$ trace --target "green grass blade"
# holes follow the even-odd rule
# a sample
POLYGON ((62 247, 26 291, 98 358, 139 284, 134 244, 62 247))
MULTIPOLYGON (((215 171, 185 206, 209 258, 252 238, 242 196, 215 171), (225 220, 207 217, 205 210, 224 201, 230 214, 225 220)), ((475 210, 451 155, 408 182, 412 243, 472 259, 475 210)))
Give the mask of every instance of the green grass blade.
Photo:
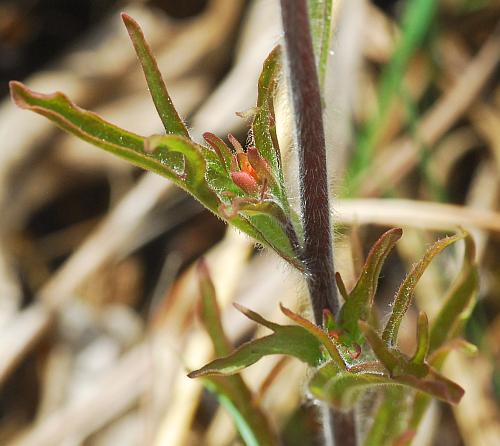
MULTIPOLYGON (((205 378, 203 382, 208 389, 216 394, 222 406, 228 411, 247 446, 258 446, 262 445, 271 446, 277 444, 276 437, 267 418, 258 405, 253 402, 253 395, 240 375, 230 376, 205 378)), ((220 356, 229 355, 232 348, 223 329, 214 286, 211 280, 207 265, 203 259, 198 264, 198 272, 200 295, 198 306, 198 312, 205 329, 210 336, 216 355, 220 356)))
POLYGON ((122 18, 132 41, 136 52, 142 66, 151 95, 156 108, 167 133, 168 134, 174 134, 189 137, 188 130, 178 114, 169 95, 155 59, 140 27, 136 21, 127 14, 123 13, 122 18))
POLYGON ((232 376, 222 377, 207 377, 203 379, 204 384, 206 388, 216 394, 220 403, 228 412, 236 426, 246 446, 276 446, 279 444, 268 419, 262 411, 253 401, 253 396, 247 386, 239 376, 232 376))

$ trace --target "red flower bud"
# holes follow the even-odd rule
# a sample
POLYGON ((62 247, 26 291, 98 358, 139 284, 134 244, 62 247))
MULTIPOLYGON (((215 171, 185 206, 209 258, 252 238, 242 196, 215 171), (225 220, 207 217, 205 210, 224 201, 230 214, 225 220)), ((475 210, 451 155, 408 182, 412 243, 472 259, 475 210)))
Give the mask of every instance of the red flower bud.
POLYGON ((257 182, 253 176, 249 173, 245 171, 238 171, 234 172, 231 172, 231 177, 234 183, 248 194, 255 194, 259 191, 259 186, 257 182))

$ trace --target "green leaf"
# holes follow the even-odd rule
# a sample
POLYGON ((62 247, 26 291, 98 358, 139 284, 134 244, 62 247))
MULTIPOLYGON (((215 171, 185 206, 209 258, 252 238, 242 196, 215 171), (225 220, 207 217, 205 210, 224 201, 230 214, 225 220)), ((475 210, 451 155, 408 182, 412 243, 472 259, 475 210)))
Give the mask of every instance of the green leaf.
POLYGON ((94 113, 82 109, 74 104, 63 94, 58 92, 53 94, 42 94, 34 92, 18 81, 12 81, 9 83, 12 100, 21 108, 33 111, 46 117, 65 130, 83 139, 108 151, 119 150, 124 151, 124 157, 131 152, 133 157, 135 153, 143 154, 144 137, 122 129, 107 122, 94 113))
POLYGON ((270 190, 276 197, 284 208, 288 213, 289 205, 286 196, 283 172, 281 165, 281 160, 280 151, 276 134, 276 125, 273 102, 274 95, 281 69, 281 46, 276 46, 264 62, 258 83, 258 94, 256 110, 252 124, 252 133, 255 145, 262 156, 268 162, 274 177, 277 181, 273 184, 270 184, 270 190))
MULTIPOLYGON (((253 395, 240 375, 233 376, 204 378, 203 382, 208 389, 216 394, 222 406, 228 411, 247 446, 259 446, 263 445, 270 446, 278 444, 276 437, 267 418, 260 408, 253 400, 253 395)), ((214 287, 209 274, 208 267, 203 259, 198 264, 198 271, 200 294, 198 309, 201 320, 212 341, 216 355, 228 355, 232 347, 225 334, 222 325, 214 287)))
POLYGON ((465 234, 460 234, 441 239, 434 243, 427 251, 419 262, 414 265, 404 280, 395 296, 393 306, 392 312, 383 332, 382 338, 387 345, 391 347, 395 345, 400 325, 403 318, 410 304, 413 293, 418 281, 434 257, 438 254, 445 248, 451 244, 465 237, 465 234))
POLYGON ((475 249, 474 242, 470 234, 466 234, 465 239, 465 249, 463 263, 460 273, 448 292, 444 304, 433 322, 430 337, 430 349, 431 353, 435 351, 447 341, 459 335, 464 323, 468 318, 475 303, 479 285, 478 269, 475 260, 475 249))
POLYGON ((414 355, 411 361, 415 364, 423 364, 426 358, 429 351, 430 341, 429 328, 429 324, 427 316, 424 312, 420 312, 418 320, 417 329, 417 347, 414 355))
POLYGON ((145 150, 154 157, 164 162, 168 169, 172 169, 169 159, 169 155, 176 154, 181 154, 184 159, 184 170, 179 174, 179 178, 184 188, 190 192, 212 211, 217 212, 220 201, 216 194, 209 185, 205 178, 206 170, 206 162, 203 154, 204 148, 184 137, 175 135, 155 135, 148 138, 145 142, 145 150))
POLYGON ((387 369, 393 375, 397 370, 401 368, 402 361, 395 351, 389 349, 373 328, 368 324, 360 320, 359 326, 378 359, 387 369))
POLYGON ((189 137, 188 130, 178 114, 169 95, 155 59, 140 27, 137 22, 126 13, 122 13, 122 18, 129 34, 143 69, 150 92, 156 108, 165 128, 167 134, 174 134, 189 137))
MULTIPOLYGON (((429 343, 429 363, 439 371, 450 351, 455 348, 464 348, 473 353, 475 347, 465 341, 456 338, 460 333, 475 303, 479 285, 478 269, 475 260, 475 248, 473 238, 467 233, 465 237, 465 251, 461 270, 456 279, 450 287, 442 307, 432 324, 429 343)), ((431 401, 428 395, 422 394, 417 394, 413 406, 413 412, 410 426, 416 430, 431 401)))
POLYGON ((419 378, 426 376, 429 372, 429 367, 423 363, 413 363, 403 354, 397 350, 387 346, 379 335, 371 326, 361 320, 359 324, 367 340, 376 356, 389 372, 391 376, 413 375, 419 378))
POLYGON ((303 271, 305 267, 300 260, 301 245, 296 228, 300 228, 299 220, 290 207, 286 195, 277 142, 273 104, 273 96, 281 66, 280 49, 276 48, 266 60, 259 82, 258 109, 253 122, 253 136, 260 148, 250 150, 249 159, 264 178, 257 177, 261 188, 259 199, 256 193, 245 192, 233 181, 232 162, 233 156, 229 148, 216 136, 206 132, 204 136, 210 148, 197 144, 189 139, 188 131, 174 108, 150 49, 138 24, 125 13, 123 18, 143 68, 154 102, 167 131, 168 135, 155 135, 147 138, 122 129, 107 122, 94 113, 81 109, 60 93, 46 95, 33 92, 19 82, 10 83, 13 100, 21 107, 38 113, 50 119, 65 130, 138 166, 166 177, 191 194, 211 211, 266 246, 270 247, 296 268, 303 271), (267 162, 275 168, 268 172, 267 162), (232 207, 232 213, 227 212, 232 207))
MULTIPOLYGON (((83 109, 74 104, 63 93, 43 94, 34 92, 22 84, 14 81, 10 83, 11 93, 13 100, 19 107, 33 111, 51 120, 63 129, 94 145, 112 153, 138 166, 168 178, 180 187, 189 192, 217 215, 220 201, 215 193, 204 180, 206 168, 204 158, 197 152, 201 150, 210 151, 182 137, 174 135, 155 136, 150 139, 127 131, 107 122, 94 113, 83 109), (181 167, 186 172, 178 172, 179 161, 168 157, 168 151, 172 154, 182 154, 181 167)), ((230 222, 262 243, 268 244, 266 239, 245 220, 236 215, 230 222)))
POLYGON ((354 288, 350 293, 341 309, 339 318, 340 324, 347 333, 353 342, 362 343, 362 335, 359 329, 358 320, 366 321, 370 316, 374 298, 377 290, 378 282, 381 269, 388 255, 402 235, 402 230, 399 228, 394 228, 384 233, 373 246, 369 253, 359 278, 354 288))
POLYGON ((332 26, 332 16, 333 0, 308 0, 309 14, 309 20, 314 51, 319 81, 321 89, 323 91, 328 58, 330 41, 332 26))
POLYGON ((403 375, 395 377, 378 373, 354 373, 347 371, 342 371, 334 364, 330 362, 318 370, 310 382, 309 389, 313 396, 343 410, 351 409, 365 390, 389 386, 404 386, 427 393, 437 398, 450 403, 457 404, 463 395, 463 389, 435 372, 430 373, 426 378, 419 378, 409 375, 403 375))
POLYGON ((271 199, 256 199, 252 197, 237 197, 232 200, 230 205, 225 205, 221 206, 221 214, 225 219, 230 219, 234 216, 238 215, 250 224, 251 226, 259 235, 255 238, 270 247, 289 263, 301 271, 305 269, 299 257, 300 247, 295 229, 291 221, 285 214, 283 210, 277 202, 271 199))
POLYGON ((179 179, 175 172, 163 165, 161 161, 150 156, 144 151, 144 137, 122 129, 104 120, 95 113, 83 109, 72 103, 63 93, 46 94, 36 93, 17 81, 11 81, 10 86, 11 95, 14 102, 21 108, 35 112, 49 119, 66 131, 92 144, 116 155, 140 167, 162 175, 179 184, 179 179))
POLYGON ((322 361, 323 357, 320 342, 306 330, 299 326, 282 325, 276 324, 266 320, 256 313, 252 311, 237 305, 237 307, 245 316, 254 321, 271 329, 274 333, 268 336, 247 342, 241 346, 231 354, 215 360, 198 370, 191 372, 188 376, 192 378, 203 376, 232 375, 253 364, 263 357, 268 355, 283 354, 293 356, 306 363, 312 366, 316 366, 322 361))

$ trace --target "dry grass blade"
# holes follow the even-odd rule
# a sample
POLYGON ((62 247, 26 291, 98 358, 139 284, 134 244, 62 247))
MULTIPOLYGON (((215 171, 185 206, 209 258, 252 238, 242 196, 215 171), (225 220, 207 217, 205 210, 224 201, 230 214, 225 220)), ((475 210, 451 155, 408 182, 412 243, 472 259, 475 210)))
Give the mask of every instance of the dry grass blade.
POLYGON ((500 233, 500 213, 493 211, 463 206, 406 199, 374 199, 351 199, 339 200, 336 206, 337 222, 345 224, 377 224, 387 226, 407 226, 439 231, 456 230, 458 226, 481 229, 500 233))

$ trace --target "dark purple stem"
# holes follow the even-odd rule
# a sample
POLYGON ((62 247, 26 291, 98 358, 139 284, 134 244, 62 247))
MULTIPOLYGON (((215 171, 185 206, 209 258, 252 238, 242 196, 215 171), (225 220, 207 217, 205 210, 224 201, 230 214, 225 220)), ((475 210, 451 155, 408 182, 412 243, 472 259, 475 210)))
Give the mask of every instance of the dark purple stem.
POLYGON ((296 138, 299 160, 300 198, 305 240, 303 259, 306 265, 307 281, 316 322, 321 324, 323 309, 329 309, 336 315, 339 307, 334 282, 333 251, 331 235, 325 141, 322 113, 321 99, 308 20, 306 0, 281 0, 283 25, 285 33, 286 51, 294 111, 296 138))
MULTIPOLYGON (((306 268, 307 282, 316 324, 321 326, 323 310, 328 309, 335 315, 340 311, 334 277, 333 252, 330 217, 325 139, 323 124, 321 97, 309 25, 306 0, 281 0, 282 19, 285 37, 288 72, 294 112, 296 139, 299 161, 300 194, 301 210, 305 241, 304 245, 303 258, 306 268)), ((356 446, 356 431, 353 413, 339 413, 325 405, 321 408, 325 445, 356 446)))

